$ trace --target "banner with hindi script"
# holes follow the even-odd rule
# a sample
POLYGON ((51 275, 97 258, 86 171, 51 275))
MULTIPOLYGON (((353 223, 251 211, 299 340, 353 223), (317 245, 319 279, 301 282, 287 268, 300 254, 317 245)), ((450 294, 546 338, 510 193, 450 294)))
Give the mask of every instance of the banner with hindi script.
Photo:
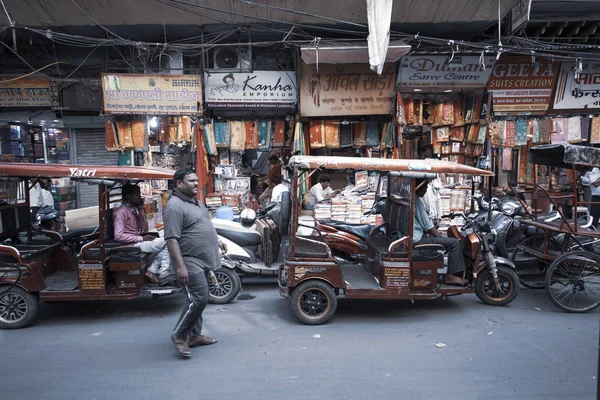
POLYGON ((0 77, 0 107, 21 107, 32 108, 36 107, 51 108, 51 98, 49 80, 45 78, 37 77, 29 77, 16 80, 11 80, 15 78, 8 77, 0 77), (8 80, 10 82, 2 82, 8 80))
POLYGON ((575 63, 562 62, 561 68, 556 87, 553 105, 553 110, 570 110, 575 111, 596 110, 600 110, 600 63, 584 62, 582 65, 582 70, 576 78, 575 73, 575 63))
POLYGON ((302 62, 302 70, 300 86, 300 116, 311 117, 370 115, 387 115, 392 113, 393 107, 393 97, 396 81, 396 69, 393 63, 387 63, 381 75, 371 71, 368 64, 322 64, 318 66, 318 71, 315 65, 308 65, 302 62))
POLYGON ((102 74, 102 80, 104 107, 105 113, 118 114, 162 114, 177 115, 202 114, 202 77, 198 75, 170 75, 102 74))

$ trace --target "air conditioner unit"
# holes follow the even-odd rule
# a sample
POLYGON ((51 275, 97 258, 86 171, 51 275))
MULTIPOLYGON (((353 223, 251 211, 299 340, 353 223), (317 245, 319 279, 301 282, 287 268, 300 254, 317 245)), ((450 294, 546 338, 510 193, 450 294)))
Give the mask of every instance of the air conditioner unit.
POLYGON ((226 47, 217 49, 213 54, 213 69, 218 70, 252 70, 252 56, 250 48, 236 48, 226 47))

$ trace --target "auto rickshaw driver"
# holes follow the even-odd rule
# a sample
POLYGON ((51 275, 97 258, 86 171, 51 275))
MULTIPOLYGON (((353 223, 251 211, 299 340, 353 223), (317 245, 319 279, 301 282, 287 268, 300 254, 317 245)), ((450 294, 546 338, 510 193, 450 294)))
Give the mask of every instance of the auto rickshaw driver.
POLYGON ((170 266, 170 257, 164 239, 148 233, 147 230, 148 227, 143 206, 144 204, 139 186, 130 184, 125 184, 122 188, 122 198, 123 204, 113 211, 114 240, 124 244, 132 244, 139 247, 142 252, 147 253, 155 253, 155 257, 145 274, 148 279, 153 283, 165 283, 175 277, 170 266))
POLYGON ((448 268, 447 273, 444 279, 444 284, 453 285, 464 286, 468 284, 467 280, 456 275, 463 274, 466 269, 461 249, 460 241, 454 238, 444 238, 437 230, 429 217, 422 199, 427 191, 429 180, 425 179, 416 179, 415 184, 416 190, 415 195, 419 198, 415 198, 413 237, 413 246, 421 244, 439 244, 443 246, 448 254, 448 268))

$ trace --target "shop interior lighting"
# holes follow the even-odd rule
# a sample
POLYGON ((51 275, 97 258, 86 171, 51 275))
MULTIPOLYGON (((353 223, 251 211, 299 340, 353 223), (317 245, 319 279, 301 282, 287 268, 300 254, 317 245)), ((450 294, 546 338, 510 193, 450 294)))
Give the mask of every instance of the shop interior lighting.
POLYGON ((52 121, 55 123, 59 123, 59 120, 56 119, 52 121))
POLYGON ((447 89, 449 90, 444 90, 444 93, 448 93, 452 92, 452 89, 447 89))
POLYGON ((421 89, 416 88, 415 90, 414 88, 414 92, 420 92, 423 90, 421 89))
POLYGON ((149 126, 152 128, 156 128, 158 125, 157 117, 152 117, 149 122, 149 126))

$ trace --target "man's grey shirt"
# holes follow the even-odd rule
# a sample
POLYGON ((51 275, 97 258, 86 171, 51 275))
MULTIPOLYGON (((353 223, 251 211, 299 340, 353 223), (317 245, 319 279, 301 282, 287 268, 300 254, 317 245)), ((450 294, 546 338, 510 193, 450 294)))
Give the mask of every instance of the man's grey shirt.
POLYGON ((182 256, 189 274, 191 275, 199 273, 203 270, 214 270, 220 267, 220 254, 217 234, 206 208, 194 198, 190 198, 180 193, 174 192, 163 211, 163 216, 165 229, 164 236, 166 241, 173 240, 178 241, 182 256))

